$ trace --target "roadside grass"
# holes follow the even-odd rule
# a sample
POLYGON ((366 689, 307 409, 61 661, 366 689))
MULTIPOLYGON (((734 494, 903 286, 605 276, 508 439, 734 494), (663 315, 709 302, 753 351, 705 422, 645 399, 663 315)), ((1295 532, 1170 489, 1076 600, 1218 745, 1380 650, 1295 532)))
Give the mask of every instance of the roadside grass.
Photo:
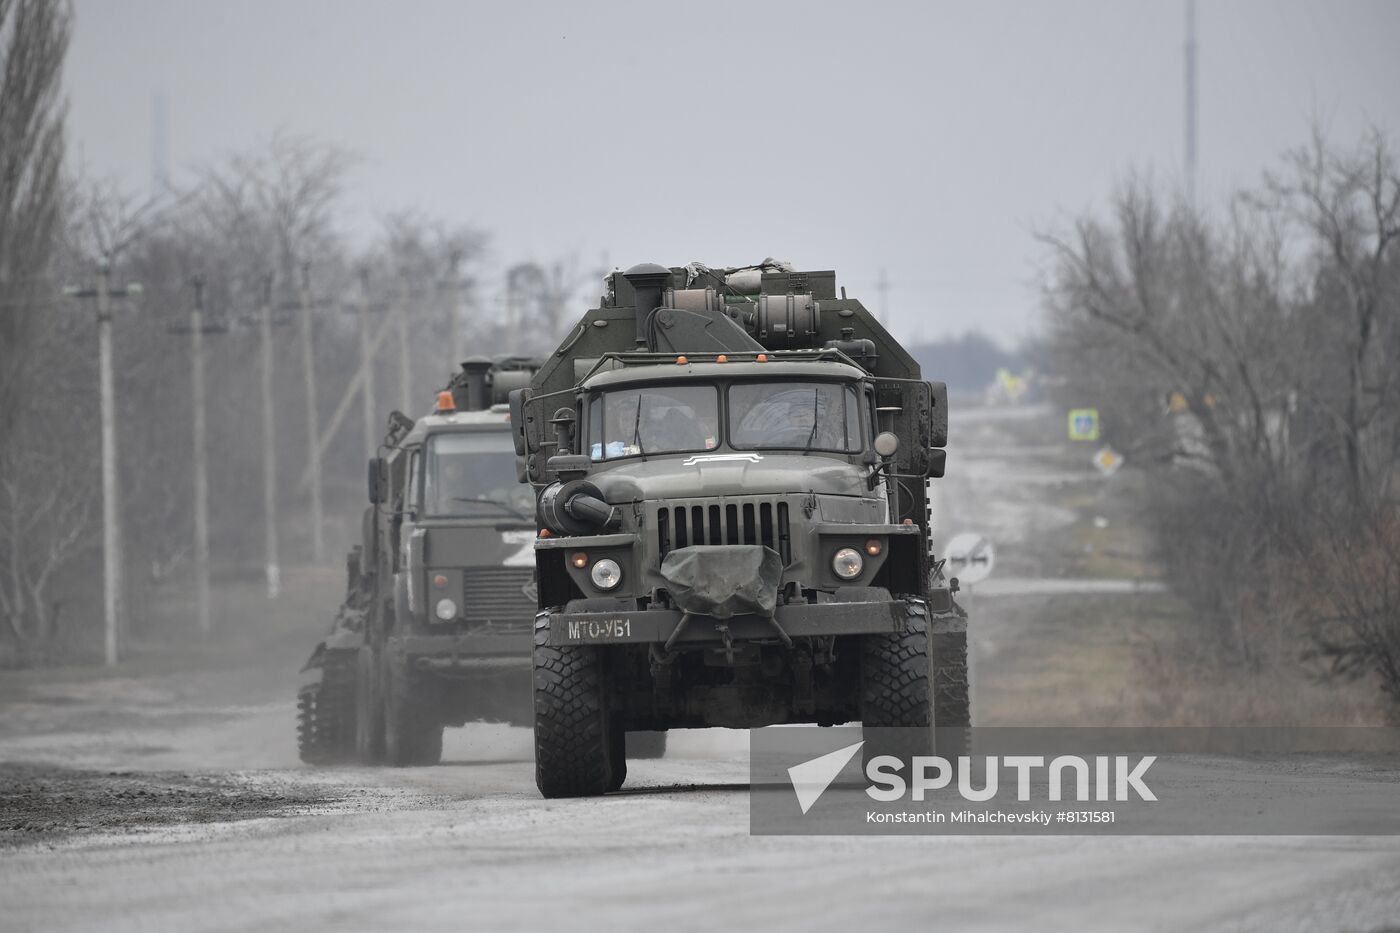
POLYGON ((1187 605, 1170 594, 1146 594, 1132 597, 1087 595, 990 600, 971 608, 975 621, 975 707, 979 726, 1351 726, 1387 724, 1387 711, 1373 682, 1324 680, 1301 662, 1284 659, 1254 669, 1232 663, 1201 641, 1187 605))
POLYGON ((1134 638, 1141 627, 1152 623, 1144 610, 1149 601, 1136 597, 1106 596, 1010 597, 987 600, 968 607, 974 621, 974 670, 976 723, 985 726, 1077 726, 1126 724, 1124 713, 1136 688, 1134 638))
MULTIPOLYGON (((1374 681, 1329 680, 1281 647, 1254 667, 1238 663, 1215 643, 1213 633, 1196 619, 1186 602, 1171 592, 1128 596, 1080 595, 986 599, 971 603, 977 719, 979 725, 1109 726, 1274 725, 1386 725, 1390 714, 1374 681)), ((1164 579, 1141 510, 1149 479, 1130 463, 1109 478, 1086 466, 1094 445, 1074 444, 1049 431, 1047 418, 1005 422, 1005 430, 1016 445, 1058 444, 1061 452, 1049 459, 1071 470, 1084 469, 1080 479, 1039 487, 1046 503, 1073 513, 1074 522, 1025 541, 1023 559, 1050 577, 1149 580, 1164 579)))
POLYGON ((262 581, 216 581, 212 590, 212 624, 209 633, 198 631, 193 587, 186 584, 166 584, 154 590, 127 638, 123 657, 115 667, 102 666, 99 657, 49 667, 9 670, 0 679, 0 701, 29 696, 35 687, 116 679, 132 682, 173 673, 239 670, 244 687, 265 682, 277 691, 270 695, 283 696, 319 637, 328 630, 343 594, 343 571, 332 568, 292 567, 285 572, 282 592, 276 600, 268 600, 262 581))

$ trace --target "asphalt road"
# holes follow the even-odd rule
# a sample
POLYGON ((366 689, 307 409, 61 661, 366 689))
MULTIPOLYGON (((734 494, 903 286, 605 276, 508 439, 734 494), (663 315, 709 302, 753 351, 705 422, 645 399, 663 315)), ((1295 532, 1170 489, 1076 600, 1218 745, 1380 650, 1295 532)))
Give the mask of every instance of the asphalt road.
MULTIPOLYGON (((752 837, 748 832, 747 743, 744 734, 716 731, 675 734, 666 759, 632 763, 624 791, 597 800, 542 801, 534 790, 528 731, 484 724, 448 731, 443 766, 417 769, 308 769, 296 762, 290 685, 298 658, 284 658, 267 670, 116 678, 72 673, 52 678, 12 675, 0 688, 0 930, 576 930, 764 928, 768 930, 958 929, 1371 931, 1400 928, 1400 839, 1381 837, 1242 838, 1226 837, 752 837)), ((988 510, 985 531, 1011 536, 1050 530, 1065 519, 1055 509, 1024 502, 988 510)), ((957 489, 957 502, 1013 499, 1010 488, 982 475, 978 490, 957 489)), ((1010 443, 995 428, 1014 416, 987 420, 986 448, 1010 443)), ((983 661, 978 677, 996 676, 983 661)))
MULTIPOLYGON (((665 760, 633 763, 625 791, 597 800, 543 801, 534 794, 526 730, 482 725, 450 731, 445 764, 434 768, 309 770, 294 765, 289 703, 161 715, 152 708, 188 687, 177 683, 151 688, 143 703, 116 709, 131 726, 100 731, 83 726, 112 712, 110 693, 52 706, 60 732, 4 739, 0 759, 46 760, 26 774, 3 772, 7 789, 57 782, 75 819, 26 839, 22 831, 7 833, 0 857, 0 926, 7 930, 717 929, 731 924, 772 929, 1144 929, 1381 930, 1400 919, 1400 840, 1381 838, 1039 838, 751 837, 748 832, 746 744, 739 733, 680 734, 665 760), (93 800, 117 786, 124 798, 93 800)), ((47 701, 73 693, 54 688, 47 701)))

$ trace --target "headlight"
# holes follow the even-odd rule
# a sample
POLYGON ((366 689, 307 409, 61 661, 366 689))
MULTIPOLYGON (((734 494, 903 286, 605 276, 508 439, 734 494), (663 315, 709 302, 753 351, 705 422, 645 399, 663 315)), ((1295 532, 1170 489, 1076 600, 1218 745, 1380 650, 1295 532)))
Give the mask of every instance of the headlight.
POLYGON ((861 554, 853 548, 846 547, 838 550, 834 555, 832 564, 834 572, 840 579, 847 580, 854 579, 860 575, 863 569, 864 560, 861 554))
POLYGON ((601 590, 610 590, 615 588, 620 584, 622 577, 621 569, 618 563, 611 559, 601 559, 594 563, 590 572, 590 576, 594 585, 601 590))
POLYGON ((445 598, 437 602, 435 608, 435 614, 439 620, 447 621, 456 617, 458 612, 456 604, 451 599, 445 598))

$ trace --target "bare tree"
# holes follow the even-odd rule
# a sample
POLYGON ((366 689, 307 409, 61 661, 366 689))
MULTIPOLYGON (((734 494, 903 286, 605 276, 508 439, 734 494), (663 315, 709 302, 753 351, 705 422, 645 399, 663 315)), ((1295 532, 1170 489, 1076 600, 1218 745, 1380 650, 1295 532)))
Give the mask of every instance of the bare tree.
POLYGON ((48 435, 31 401, 61 349, 52 338, 57 287, 52 263, 64 215, 63 162, 65 105, 60 96, 61 71, 69 41, 71 17, 66 5, 50 0, 0 0, 0 153, 0 476, 5 477, 0 495, 0 612, 6 617, 8 633, 34 654, 44 653, 56 610, 48 592, 56 576, 85 544, 92 490, 83 483, 81 460, 75 462, 48 435))
POLYGON ((1400 442, 1393 415, 1400 379, 1393 354, 1400 313, 1393 304, 1398 291, 1396 245, 1400 240, 1400 165, 1384 134, 1374 128, 1362 144, 1348 151, 1328 147, 1316 128, 1309 145, 1287 154, 1287 172, 1267 177, 1266 192, 1273 208, 1297 222, 1310 237, 1319 311, 1327 315, 1329 332, 1339 340, 1345 381, 1339 397, 1321 390, 1310 399, 1334 427, 1344 449, 1351 507, 1359 509, 1368 506, 1368 487, 1388 479, 1400 442))
POLYGON ((547 352, 554 344, 569 313, 571 304, 581 289, 592 277, 580 275, 575 261, 571 258, 548 263, 524 262, 510 267, 505 274, 511 324, 518 327, 520 332, 534 335, 534 345, 520 349, 529 352, 547 352))
POLYGON ((1397 464, 1400 452, 1400 233, 1400 164, 1384 136, 1375 130, 1355 149, 1330 148, 1317 133, 1308 147, 1292 152, 1259 189, 1240 193, 1220 218, 1204 217, 1183 203, 1163 203, 1150 183, 1135 178, 1118 193, 1111 222, 1084 217, 1068 233, 1043 237, 1053 257, 1045 294, 1052 321, 1050 360, 1063 379, 1062 400, 1101 406, 1113 444, 1127 448, 1152 474, 1148 515, 1173 578, 1234 659, 1256 666, 1305 653, 1328 660, 1337 674, 1378 674, 1390 695, 1400 703, 1400 600, 1396 593, 1397 464))

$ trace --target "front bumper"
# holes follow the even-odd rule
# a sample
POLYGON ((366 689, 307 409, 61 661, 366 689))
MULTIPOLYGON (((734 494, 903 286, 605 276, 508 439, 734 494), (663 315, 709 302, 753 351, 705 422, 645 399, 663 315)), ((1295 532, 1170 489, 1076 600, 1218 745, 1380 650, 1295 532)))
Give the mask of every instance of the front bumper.
MULTIPOLYGON (((903 630, 910 615, 924 615, 923 604, 895 600, 875 602, 836 602, 779 606, 773 618, 789 638, 889 633, 903 630)), ((675 610, 618 610, 553 613, 541 616, 536 625, 548 620, 547 644, 552 646, 667 642, 681 623, 682 613, 675 610)), ((740 615, 727 621, 729 639, 733 642, 778 642, 782 640, 771 621, 754 615, 740 615)), ((720 620, 705 616, 692 616, 676 640, 675 647, 719 646, 725 642, 720 620)))

